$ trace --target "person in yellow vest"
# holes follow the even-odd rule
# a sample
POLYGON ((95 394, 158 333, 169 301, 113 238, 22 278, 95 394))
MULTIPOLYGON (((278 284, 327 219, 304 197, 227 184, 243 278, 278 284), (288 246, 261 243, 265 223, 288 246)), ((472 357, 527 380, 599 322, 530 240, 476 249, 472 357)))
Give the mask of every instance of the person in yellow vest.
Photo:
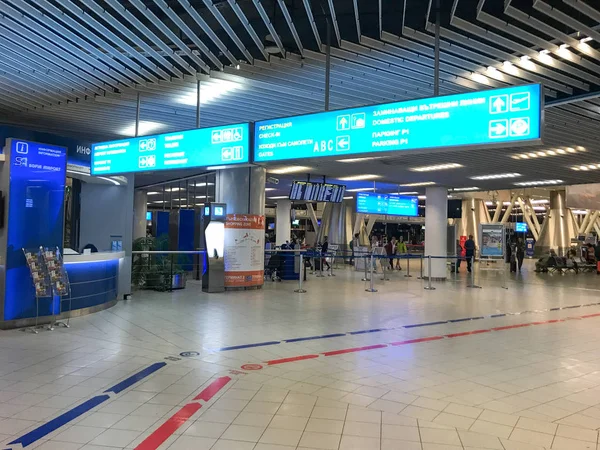
MULTIPOLYGON (((396 255, 401 256, 399 255, 404 255, 408 253, 407 247, 402 236, 401 236, 397 242, 396 245, 396 255)), ((396 264, 396 269, 398 270, 402 270, 402 268, 400 262, 400 258, 398 258, 396 264)))

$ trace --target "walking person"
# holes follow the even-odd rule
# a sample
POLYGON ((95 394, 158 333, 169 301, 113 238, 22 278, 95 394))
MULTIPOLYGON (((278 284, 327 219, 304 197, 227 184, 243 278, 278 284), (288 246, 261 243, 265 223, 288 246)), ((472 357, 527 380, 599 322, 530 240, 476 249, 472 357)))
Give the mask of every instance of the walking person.
MULTIPOLYGON (((399 255, 404 255, 408 253, 408 250, 405 242, 402 236, 400 236, 400 237, 396 244, 396 254, 399 255)), ((400 258, 398 258, 396 264, 396 269, 398 270, 402 270, 401 264, 400 262, 400 258)))
POLYGON ((525 244, 522 238, 520 237, 519 237, 516 244, 516 255, 518 266, 518 271, 521 272, 521 270, 523 263, 525 255, 525 244))
POLYGON ((472 270, 472 264, 475 254, 476 245, 473 239, 473 235, 469 235, 468 239, 465 243, 465 255, 467 262, 467 269, 470 274, 472 270))
POLYGON ((327 267, 327 271, 331 271, 331 266, 327 260, 326 256, 328 249, 329 244, 328 241, 328 236, 324 236, 324 242, 322 243, 321 250, 322 259, 321 263, 326 265, 327 267))
POLYGON ((393 272, 394 267, 393 260, 394 260, 394 256, 396 252, 396 241, 395 237, 392 237, 390 241, 389 240, 385 246, 386 255, 389 257, 389 262, 390 268, 393 272))
POLYGON ((458 272, 461 264, 462 258, 463 247, 461 246, 460 239, 457 239, 456 244, 456 252, 457 256, 456 263, 456 272, 458 272))

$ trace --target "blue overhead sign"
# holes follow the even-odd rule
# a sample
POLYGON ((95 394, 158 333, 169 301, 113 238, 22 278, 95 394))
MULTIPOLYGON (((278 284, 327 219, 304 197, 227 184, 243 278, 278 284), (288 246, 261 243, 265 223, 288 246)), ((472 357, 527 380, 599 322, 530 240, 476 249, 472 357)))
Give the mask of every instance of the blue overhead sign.
POLYGON ((418 197, 404 196, 389 194, 383 194, 363 192, 359 192, 356 198, 357 206, 356 213, 407 216, 414 217, 418 215, 418 197))
POLYGON ((444 147, 522 144, 527 141, 534 142, 541 140, 542 117, 542 92, 539 84, 499 89, 400 102, 255 122, 254 162, 262 162, 333 156, 338 158, 350 155, 444 147))
POLYGON ((99 143, 92 145, 92 162, 91 171, 93 175, 98 175, 201 167, 210 166, 249 163, 249 124, 245 123, 210 128, 206 128, 99 143))

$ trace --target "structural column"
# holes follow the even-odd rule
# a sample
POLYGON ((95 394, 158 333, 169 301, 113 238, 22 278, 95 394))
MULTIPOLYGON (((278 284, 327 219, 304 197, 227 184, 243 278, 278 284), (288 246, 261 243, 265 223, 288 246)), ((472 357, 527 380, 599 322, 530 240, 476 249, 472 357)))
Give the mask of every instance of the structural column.
MULTIPOLYGON (((443 187, 430 187, 426 189, 425 241, 425 256, 447 256, 447 189, 443 187)), ((425 262, 425 276, 432 276, 434 280, 446 280, 446 259, 442 258, 436 258, 431 260, 431 275, 428 271, 428 264, 425 262)))
POLYGON ((281 199, 277 200, 276 211, 276 224, 275 228, 276 236, 276 245, 281 245, 291 240, 291 201, 287 199, 281 199))
POLYGON ((136 190, 134 193, 134 217, 133 238, 134 240, 142 237, 146 237, 146 224, 147 202, 147 191, 143 190, 136 190))
POLYGON ((243 167, 241 168, 231 168, 218 170, 216 174, 216 191, 215 198, 217 203, 227 203, 227 214, 244 214, 265 215, 265 194, 266 170, 261 167, 243 167))

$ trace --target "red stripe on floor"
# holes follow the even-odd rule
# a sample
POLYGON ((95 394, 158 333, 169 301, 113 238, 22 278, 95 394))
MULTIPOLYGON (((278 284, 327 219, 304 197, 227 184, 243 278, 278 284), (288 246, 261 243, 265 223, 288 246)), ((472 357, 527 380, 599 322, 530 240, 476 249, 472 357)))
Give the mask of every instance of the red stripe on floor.
POLYGON ((531 325, 531 323, 527 323, 523 324, 513 325, 500 327, 492 328, 493 331, 499 331, 504 330, 517 328, 526 327, 531 325))
POLYGON ((304 355, 302 356, 293 357, 275 360, 271 360, 266 362, 267 365, 274 365, 304 360, 317 358, 320 356, 318 355, 304 355))
POLYGON ((431 337, 421 338, 402 341, 390 343, 390 345, 395 346, 405 345, 415 343, 416 343, 439 340, 445 338, 442 336, 433 336, 431 337))
POLYGON ((137 446, 135 450, 156 450, 179 428, 194 414, 203 406, 198 403, 189 403, 183 407, 156 430, 141 443, 137 446))
POLYGON ((192 400, 203 400, 207 402, 227 384, 232 379, 226 376, 225 377, 221 377, 212 382, 212 383, 192 400))
POLYGON ((491 330, 487 329, 480 329, 482 330, 477 330, 466 332, 456 333, 445 335, 446 337, 451 338, 452 338, 471 335, 485 333, 491 332, 491 330))
POLYGON ((581 318, 585 318, 596 317, 600 316, 600 313, 595 313, 597 314, 593 314, 585 315, 581 316, 581 318))
POLYGON ((386 348, 388 346, 385 344, 377 344, 379 345, 374 345, 362 347, 346 349, 342 350, 333 351, 322 353, 325 356, 333 356, 337 355, 357 352, 369 350, 376 349, 386 348))

